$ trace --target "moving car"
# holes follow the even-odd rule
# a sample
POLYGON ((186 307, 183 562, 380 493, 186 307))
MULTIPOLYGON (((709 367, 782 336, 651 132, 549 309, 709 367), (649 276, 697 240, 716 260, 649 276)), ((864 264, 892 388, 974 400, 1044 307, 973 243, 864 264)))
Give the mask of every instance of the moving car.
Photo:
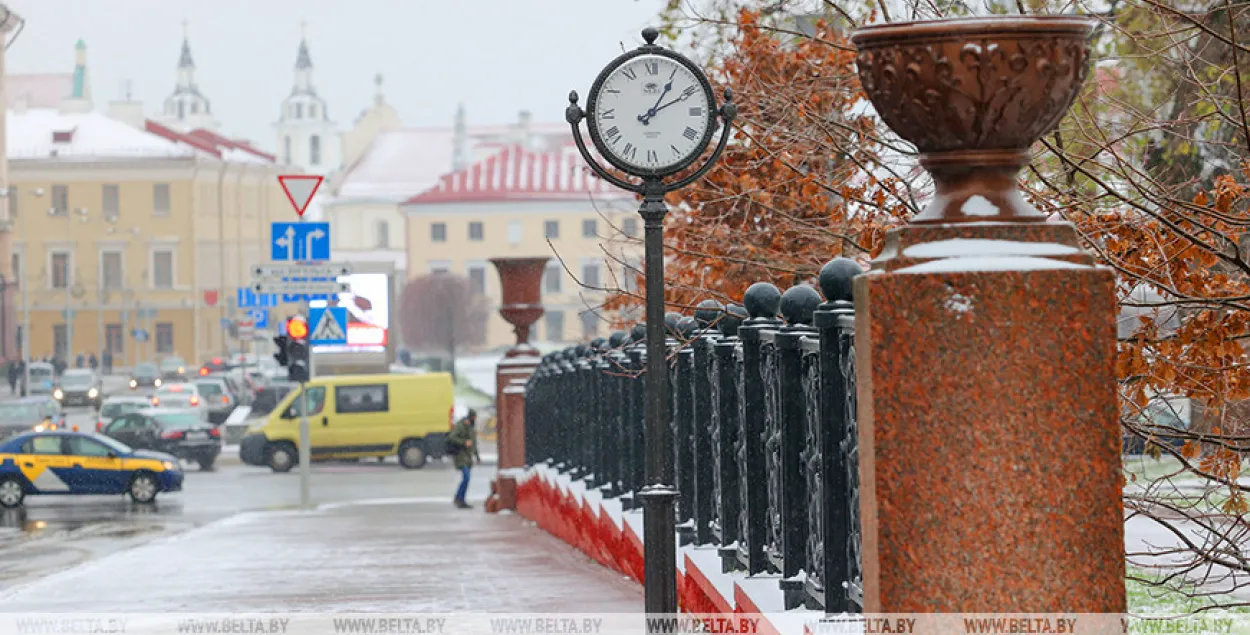
POLYGON ((148 363, 140 363, 135 365, 132 371, 128 386, 132 389, 136 389, 140 387, 160 387, 162 384, 161 372, 156 364, 148 363))
POLYGON ((151 407, 150 398, 137 396, 113 396, 107 398, 100 409, 95 431, 100 432, 109 423, 118 417, 151 407))
POLYGON ((219 430, 202 419, 199 412, 193 409, 159 408, 148 408, 116 418, 105 426, 103 433, 108 436, 133 448, 159 451, 198 463, 202 470, 210 470, 221 450, 221 442, 219 430))
POLYGON ((0 439, 13 435, 39 429, 52 429, 64 425, 64 416, 57 401, 47 396, 21 398, 17 400, 0 403, 0 439))
POLYGON ((252 404, 250 415, 256 417, 270 414, 289 392, 298 388, 299 384, 285 379, 281 380, 274 379, 268 382, 258 390, 252 404))
POLYGON ((136 503, 151 503, 160 492, 181 491, 183 475, 176 458, 168 454, 134 449, 112 439, 93 434, 63 431, 23 433, 0 444, 0 506, 7 508, 19 507, 27 495, 128 494, 136 503))
POLYGON ((101 380, 94 371, 87 369, 68 369, 61 376, 53 393, 53 397, 64 405, 68 406, 79 405, 89 405, 98 409, 103 401, 101 380))
POLYGON ((217 424, 224 423, 236 406, 235 396, 231 393, 229 386, 224 378, 211 376, 199 378, 194 382, 194 386, 206 405, 208 420, 217 424))
POLYGON ((301 403, 306 404, 310 425, 311 455, 318 459, 345 459, 397 455, 401 464, 408 469, 424 467, 428 456, 441 457, 453 407, 453 389, 450 373, 428 373, 419 375, 378 375, 332 376, 314 378, 302 393, 298 388, 286 395, 266 420, 250 427, 240 443, 240 459, 249 465, 266 465, 276 472, 289 471, 297 462, 301 403))
POLYGON ((160 376, 164 379, 185 378, 186 374, 186 362, 181 357, 171 356, 163 359, 159 364, 160 376))
POLYGON ((195 408, 200 409, 207 420, 207 410, 206 405, 195 384, 189 383, 167 383, 157 389, 151 400, 151 406, 156 407, 195 408))
POLYGON ((45 362, 33 362, 28 365, 29 379, 28 395, 37 395, 41 394, 50 395, 53 393, 56 376, 55 368, 52 364, 45 362))

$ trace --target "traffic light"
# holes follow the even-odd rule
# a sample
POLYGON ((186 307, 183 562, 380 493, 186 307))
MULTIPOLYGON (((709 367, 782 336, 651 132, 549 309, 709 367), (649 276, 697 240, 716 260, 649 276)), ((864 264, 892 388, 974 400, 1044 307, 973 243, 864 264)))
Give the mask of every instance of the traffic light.
POLYGON ((308 337, 309 331, 306 319, 301 316, 296 316, 289 319, 286 324, 287 330, 286 356, 287 360, 288 378, 295 382, 307 382, 310 378, 308 337))
POLYGON ((273 341, 277 350, 273 355, 274 358, 281 367, 286 367, 288 363, 287 347, 289 339, 286 335, 274 336, 273 341))

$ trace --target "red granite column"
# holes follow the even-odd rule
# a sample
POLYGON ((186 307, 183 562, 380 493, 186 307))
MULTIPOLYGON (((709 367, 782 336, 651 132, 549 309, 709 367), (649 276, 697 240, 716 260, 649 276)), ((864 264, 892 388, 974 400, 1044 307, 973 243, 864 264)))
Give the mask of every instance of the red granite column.
POLYGON ((884 251, 855 286, 865 612, 1037 612, 1122 613, 1125 609, 1123 519, 1115 372, 1115 302, 1112 271, 1094 265, 1070 224, 1051 222, 1022 198, 1014 183, 1034 141, 1054 127, 1071 104, 1088 71, 1089 21, 1071 17, 1026 18, 1016 17, 882 25, 855 32, 860 80, 884 122, 921 151, 921 164, 935 177, 936 197, 910 224, 889 234, 884 251))
POLYGON ((540 284, 548 257, 532 258, 501 258, 491 259, 499 273, 502 291, 501 314, 514 328, 518 340, 498 364, 496 374, 496 399, 498 442, 498 457, 497 476, 492 485, 492 494, 485 505, 487 512, 496 512, 502 509, 516 509, 516 472, 525 466, 524 397, 524 385, 541 360, 536 349, 529 344, 530 327, 543 313, 540 284))

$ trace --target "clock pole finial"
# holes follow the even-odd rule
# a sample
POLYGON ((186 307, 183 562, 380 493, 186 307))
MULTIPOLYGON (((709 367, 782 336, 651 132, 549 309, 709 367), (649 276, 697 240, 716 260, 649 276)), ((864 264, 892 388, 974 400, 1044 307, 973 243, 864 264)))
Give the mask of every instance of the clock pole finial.
POLYGON ((648 46, 654 46, 655 42, 659 35, 659 31, 653 27, 645 27, 642 32, 642 36, 648 46))

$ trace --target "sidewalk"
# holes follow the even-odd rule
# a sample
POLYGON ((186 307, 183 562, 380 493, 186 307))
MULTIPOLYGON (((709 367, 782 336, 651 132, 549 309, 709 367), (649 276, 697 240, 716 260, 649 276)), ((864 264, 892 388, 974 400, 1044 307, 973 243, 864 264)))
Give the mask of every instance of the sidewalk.
POLYGON ((492 612, 633 612, 642 610, 642 589, 514 515, 487 515, 479 509, 458 511, 441 499, 382 500, 325 505, 317 510, 247 513, 90 562, 0 594, 0 612, 353 612, 357 611, 492 612))

